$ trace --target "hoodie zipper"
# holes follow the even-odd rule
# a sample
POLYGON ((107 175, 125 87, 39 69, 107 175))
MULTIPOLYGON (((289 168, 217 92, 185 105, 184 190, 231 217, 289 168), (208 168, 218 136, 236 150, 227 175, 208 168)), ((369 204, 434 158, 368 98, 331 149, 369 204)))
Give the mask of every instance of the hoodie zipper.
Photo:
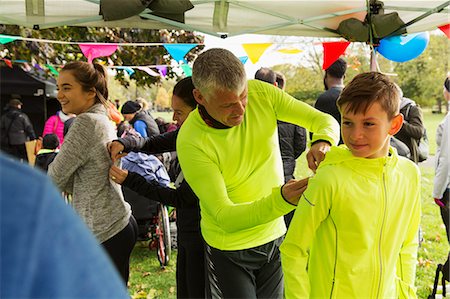
POLYGON ((336 225, 332 217, 330 215, 330 218, 332 221, 335 231, 336 236, 335 243, 335 254, 334 263, 333 274, 332 285, 330 295, 330 299, 332 298, 334 290, 336 273, 337 261, 338 242, 337 230, 336 225))
POLYGON ((379 298, 380 294, 383 272, 382 258, 381 249, 381 244, 383 233, 384 226, 385 222, 387 203, 387 192, 385 176, 385 170, 386 164, 384 164, 382 177, 383 189, 384 204, 383 211, 383 216, 382 225, 380 230, 379 247, 378 245, 379 253, 380 273, 377 294, 376 298, 379 298))

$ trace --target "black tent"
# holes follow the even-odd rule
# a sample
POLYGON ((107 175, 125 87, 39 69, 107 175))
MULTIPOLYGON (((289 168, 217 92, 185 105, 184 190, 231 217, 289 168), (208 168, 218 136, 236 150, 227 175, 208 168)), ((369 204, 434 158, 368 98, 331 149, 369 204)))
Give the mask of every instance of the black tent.
POLYGON ((44 124, 48 117, 54 114, 60 109, 60 105, 56 98, 56 87, 55 80, 51 78, 46 79, 38 73, 26 73, 20 66, 14 65, 13 68, 5 66, 0 66, 0 100, 1 114, 5 113, 5 108, 11 98, 12 95, 20 95, 20 99, 24 104, 22 108, 23 112, 28 115, 34 127, 36 135, 39 136, 43 133, 44 124))

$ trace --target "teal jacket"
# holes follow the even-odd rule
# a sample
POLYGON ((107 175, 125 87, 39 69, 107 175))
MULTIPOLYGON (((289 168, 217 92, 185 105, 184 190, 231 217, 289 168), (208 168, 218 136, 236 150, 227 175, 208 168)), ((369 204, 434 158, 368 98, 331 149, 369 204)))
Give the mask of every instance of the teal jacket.
POLYGON ((420 174, 416 165, 405 158, 398 156, 396 151, 391 148, 389 156, 374 159, 355 158, 345 146, 333 147, 319 167, 315 176, 309 180, 308 187, 300 201, 284 242, 281 246, 282 264, 285 277, 285 288, 286 298, 415 298, 414 278, 418 244, 417 235, 420 219, 420 174))

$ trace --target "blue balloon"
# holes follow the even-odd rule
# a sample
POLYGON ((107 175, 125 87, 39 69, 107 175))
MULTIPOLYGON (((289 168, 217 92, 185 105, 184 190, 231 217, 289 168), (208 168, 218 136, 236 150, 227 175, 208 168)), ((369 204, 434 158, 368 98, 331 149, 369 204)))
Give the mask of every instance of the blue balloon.
POLYGON ((419 56, 426 48, 429 42, 429 32, 418 33, 405 35, 394 36, 386 38, 381 39, 379 47, 377 49, 380 54, 387 59, 397 62, 405 62, 413 59, 419 56))

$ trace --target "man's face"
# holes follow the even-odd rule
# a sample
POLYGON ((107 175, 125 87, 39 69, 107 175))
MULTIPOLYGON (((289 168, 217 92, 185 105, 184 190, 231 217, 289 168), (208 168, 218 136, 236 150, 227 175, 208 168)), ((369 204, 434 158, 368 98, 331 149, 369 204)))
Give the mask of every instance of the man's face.
POLYGON ((205 107, 206 111, 216 120, 227 126, 231 127, 236 126, 242 123, 247 103, 247 93, 248 95, 247 83, 242 92, 234 92, 226 90, 217 89, 205 95, 201 94, 199 90, 195 89, 194 91, 194 95, 198 103, 205 107))
POLYGON ((347 111, 347 105, 342 106, 342 120, 341 127, 343 140, 354 156, 365 158, 376 158, 388 155, 390 136, 396 134, 401 127, 401 123, 403 122, 403 118, 400 113, 391 120, 389 120, 387 114, 378 102, 373 103, 365 113, 353 113, 347 111))

